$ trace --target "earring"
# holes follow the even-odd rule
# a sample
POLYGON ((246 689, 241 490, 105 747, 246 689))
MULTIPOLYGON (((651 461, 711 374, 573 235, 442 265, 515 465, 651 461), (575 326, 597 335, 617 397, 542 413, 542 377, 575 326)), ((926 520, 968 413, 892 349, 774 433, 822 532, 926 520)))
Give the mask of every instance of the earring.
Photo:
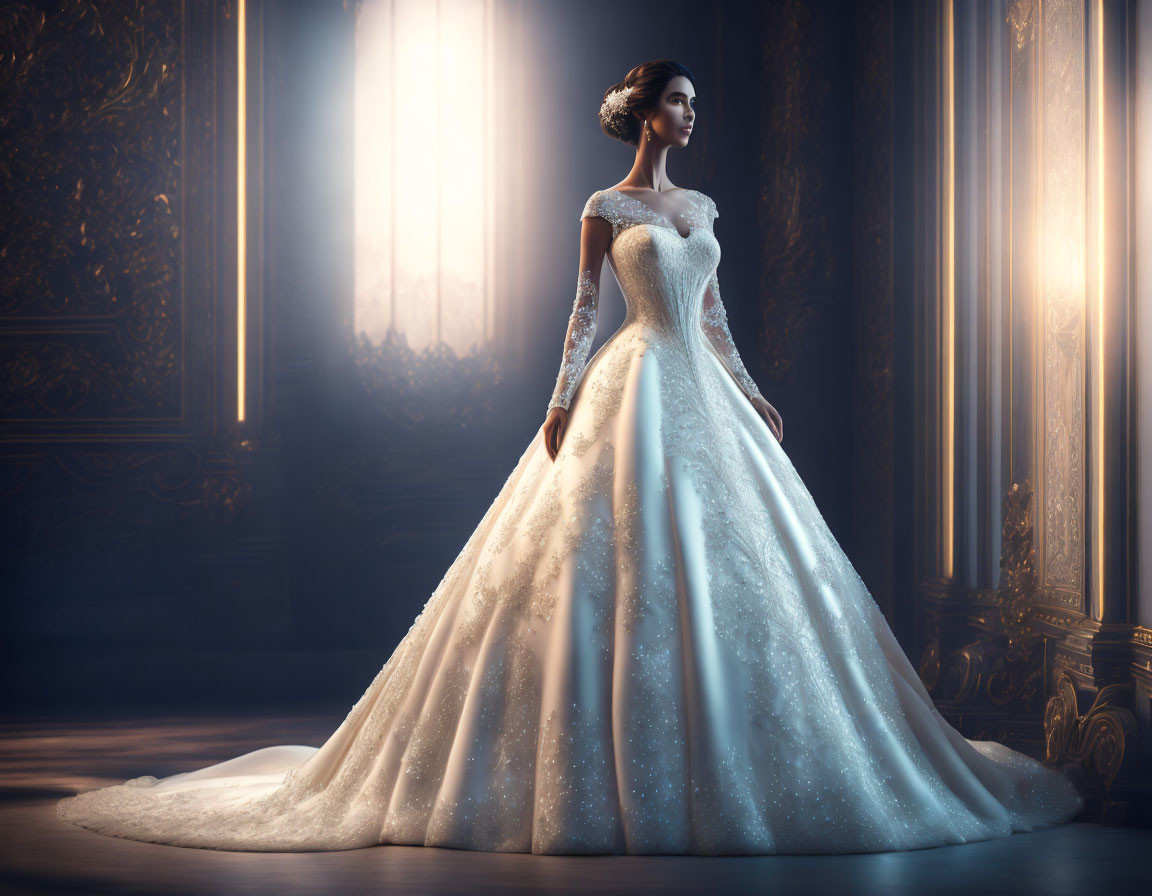
POLYGON ((651 132, 649 120, 645 120, 645 131, 647 139, 647 142, 651 142, 652 137, 651 132))

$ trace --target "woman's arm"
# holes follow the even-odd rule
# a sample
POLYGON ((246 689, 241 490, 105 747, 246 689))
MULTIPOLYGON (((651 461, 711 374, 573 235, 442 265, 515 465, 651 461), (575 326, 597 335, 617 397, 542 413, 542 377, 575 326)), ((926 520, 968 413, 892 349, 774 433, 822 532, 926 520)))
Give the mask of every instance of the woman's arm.
POLYGON ((544 426, 545 443, 553 460, 559 449, 568 410, 578 384, 585 368, 597 327, 600 278, 606 251, 612 236, 612 224, 600 217, 591 216, 583 218, 580 242, 580 260, 576 294, 565 338, 562 359, 553 394, 548 406, 549 414, 544 426))
POLYGON ((701 327, 742 391, 779 441, 783 438, 782 416, 761 394, 756 384, 745 367, 732 338, 727 322, 727 315, 720 296, 717 273, 713 271, 710 283, 703 298, 701 318, 701 327))
POLYGON ((745 367, 733 340, 728 326, 726 311, 720 296, 717 273, 713 271, 710 283, 703 298, 701 318, 701 327, 741 389, 749 399, 762 396, 756 384, 745 367))

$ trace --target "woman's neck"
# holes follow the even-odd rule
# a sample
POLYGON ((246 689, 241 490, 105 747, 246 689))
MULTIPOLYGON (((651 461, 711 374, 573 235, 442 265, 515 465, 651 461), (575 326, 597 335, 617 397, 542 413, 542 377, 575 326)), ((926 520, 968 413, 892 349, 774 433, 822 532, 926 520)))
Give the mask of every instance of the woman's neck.
POLYGON ((622 181, 622 185, 662 192, 672 187, 667 177, 666 169, 667 145, 662 145, 657 148, 649 148, 643 140, 637 151, 634 163, 626 178, 622 181))

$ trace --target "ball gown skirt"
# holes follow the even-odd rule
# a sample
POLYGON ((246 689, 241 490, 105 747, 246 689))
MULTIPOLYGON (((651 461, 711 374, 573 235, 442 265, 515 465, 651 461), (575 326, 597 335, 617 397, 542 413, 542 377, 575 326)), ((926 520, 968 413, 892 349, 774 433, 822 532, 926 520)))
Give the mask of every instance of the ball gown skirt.
POLYGON ((836 853, 903 850, 983 840, 1060 824, 1081 811, 1083 799, 1063 775, 994 741, 968 741, 940 715, 871 596, 828 528, 785 451, 750 403, 729 353, 700 327, 704 293, 719 303, 714 202, 693 190, 689 235, 638 200, 613 190, 594 193, 583 214, 599 214, 614 225, 609 260, 629 307, 624 323, 588 362, 568 356, 572 410, 554 463, 539 431, 403 639, 346 718, 322 746, 272 746, 192 773, 142 778, 61 800, 57 813, 68 822, 117 837, 192 847, 269 851, 339 850, 386 843, 539 853, 727 854, 836 853))

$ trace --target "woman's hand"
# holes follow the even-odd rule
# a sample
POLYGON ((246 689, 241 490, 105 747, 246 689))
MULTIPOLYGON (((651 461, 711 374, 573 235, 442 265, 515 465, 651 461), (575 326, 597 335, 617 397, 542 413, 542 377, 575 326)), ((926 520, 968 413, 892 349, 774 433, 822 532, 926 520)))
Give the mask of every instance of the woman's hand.
POLYGON ((550 410, 542 427, 544 442, 550 458, 554 462, 562 441, 564 430, 566 426, 568 411, 560 407, 555 407, 550 410))
POLYGON ((759 396, 754 396, 749 399, 752 405, 764 419, 775 437, 781 442, 783 438, 783 427, 781 415, 772 405, 763 398, 759 396))

